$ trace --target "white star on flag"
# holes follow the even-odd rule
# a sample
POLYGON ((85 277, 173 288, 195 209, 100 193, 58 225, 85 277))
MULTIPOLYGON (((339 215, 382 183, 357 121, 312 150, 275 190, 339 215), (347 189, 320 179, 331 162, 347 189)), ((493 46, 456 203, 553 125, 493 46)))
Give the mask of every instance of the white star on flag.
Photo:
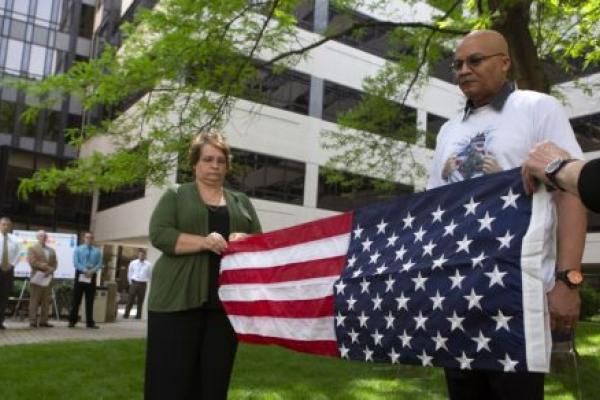
POLYGON ((481 310, 480 300, 484 297, 476 294, 474 288, 472 288, 470 294, 465 296, 462 296, 469 302, 468 307, 469 311, 470 310, 475 307, 481 310))
POLYGON ((488 344, 491 340, 490 338, 484 336, 482 331, 480 329, 479 334, 479 336, 470 338, 477 343, 477 347, 476 351, 479 352, 482 350, 487 350, 488 352, 492 352, 491 351, 488 344))
POLYGON ((432 217, 433 215, 433 219, 432 223, 434 223, 437 221, 442 222, 442 216, 445 212, 445 210, 442 210, 439 204, 437 210, 431 213, 432 217))
POLYGON ((492 232, 491 222, 492 223, 496 218, 494 217, 490 217, 489 213, 490 212, 486 211, 484 218, 478 219, 478 221, 480 225, 479 231, 486 229, 492 232))
POLYGON ((344 294, 344 292, 346 285, 341 279, 336 285, 334 285, 336 289, 336 293, 340 294, 344 294))
POLYGON ((510 329, 508 323, 513 317, 511 316, 505 316, 500 309, 499 311, 498 309, 498 314, 495 316, 490 317, 496 321, 496 331, 500 330, 501 329, 505 329, 510 332, 510 329))
POLYGON ((384 336, 385 335, 379 334, 378 330, 377 328, 373 334, 370 334, 374 341, 374 345, 377 346, 377 345, 381 346, 381 341, 384 336))
POLYGON ((369 264, 374 264, 376 263, 378 259, 381 255, 378 250, 377 250, 374 254, 370 255, 370 259, 369 264))
POLYGON ((514 194, 512 190, 512 188, 510 188, 508 193, 504 196, 500 196, 500 197, 504 202, 502 209, 504 209, 508 207, 513 207, 516 209, 518 208, 516 202, 516 201, 520 196, 520 194, 514 194))
POLYGON ((394 246, 396 242, 399 237, 393 231, 392 236, 391 236, 387 238, 387 243, 385 247, 392 247, 394 246))
POLYGON ((370 282, 367 281, 365 276, 363 279, 360 283, 361 289, 361 293, 369 293, 369 288, 370 282))
POLYGON ((360 327, 367 327, 367 322, 369 318, 367 315, 365 315, 364 311, 362 311, 360 316, 357 317, 359 320, 360 327))
POLYGON ((422 366, 429 366, 433 367, 432 361, 433 357, 429 356, 425 351, 423 348, 421 355, 417 355, 417 359, 418 357, 421 361, 422 362, 422 366))
POLYGON ((472 363, 474 359, 470 358, 467 357, 464 351, 463 350, 461 357, 456 357, 456 359, 460 364, 460 369, 471 369, 471 363, 472 363))
POLYGON ((385 228, 387 227, 388 223, 387 223, 382 219, 380 223, 377 226, 377 234, 381 233, 384 234, 385 234, 385 228))
POLYGON ((447 317, 446 319, 451 323, 451 327, 450 330, 453 331, 456 329, 461 329, 464 333, 464 327, 463 329, 462 322, 466 319, 462 317, 458 317, 458 316, 454 310, 453 313, 452 317, 447 317))
POLYGON ((354 239, 357 239, 361 237, 363 230, 360 226, 361 225, 357 225, 356 230, 355 228, 353 232, 354 234, 354 239))
POLYGON ((429 279, 427 278, 422 276, 421 272, 419 272, 417 277, 415 278, 411 278, 411 279, 415 284, 415 292, 419 290, 420 289, 424 291, 426 290, 425 286, 425 282, 429 279))
POLYGON ((435 345, 435 350, 437 351, 440 349, 444 349, 448 352, 447 344, 446 346, 446 342, 449 338, 441 336, 441 334, 439 330, 438 330, 436 336, 431 338, 434 341, 435 345))
POLYGON ((493 271, 491 272, 486 272, 485 274, 490 280, 489 286, 490 288, 496 284, 497 284, 502 287, 504 287, 503 277, 508 273, 506 272, 500 272, 498 268, 498 265, 495 265, 493 271))
POLYGON ((510 234, 510 230, 507 230, 506 234, 505 235, 500 237, 496 237, 496 238, 500 243, 499 250, 500 250, 505 247, 508 248, 510 248, 510 242, 514 237, 515 236, 510 234))
POLYGON ((392 329, 395 321, 395 317, 393 315, 391 311, 389 311, 387 316, 384 317, 386 321, 386 329, 392 329))
POLYGON ((398 304, 397 309, 399 311, 403 309, 405 309, 407 312, 408 310, 407 304, 410 298, 404 296, 404 292, 401 292, 400 297, 398 297, 395 299, 398 304))
POLYGON ((463 205, 463 206, 466 210, 464 216, 466 216, 470 214, 475 215, 476 210, 477 206, 481 203, 477 202, 474 202, 473 196, 472 198, 471 196, 470 202, 463 205))
POLYGON ((440 295, 439 290, 437 290, 435 296, 429 298, 431 299, 433 303, 432 310, 435 310, 439 308, 439 309, 443 311, 443 306, 442 304, 445 298, 445 297, 440 295))
POLYGON ((373 242, 368 238, 366 240, 361 243, 363 247, 363 252, 366 251, 370 251, 370 248, 373 242))
POLYGON ((364 352, 365 356, 365 362, 368 361, 373 361, 372 354, 373 356, 373 352, 374 351, 370 350, 368 346, 365 346, 364 352))
POLYGON ((412 229, 412 224, 415 218, 411 216, 410 211, 405 218, 403 220, 404 224, 403 229, 410 228, 412 229))
POLYGON ((485 255, 484 251, 482 251, 480 255, 476 257, 471 259, 472 261, 472 267, 474 268, 478 266, 483 267, 483 261, 487 258, 485 255))
POLYGON ((469 254, 469 247, 473 240, 469 240, 466 234, 465 234, 462 240, 458 241, 456 241, 458 247, 456 251, 457 253, 461 251, 463 251, 469 254))
POLYGON ((417 330, 420 328, 426 331, 426 327, 425 325, 428 319, 428 317, 423 316, 421 311, 419 311, 419 315, 412 318, 415 320, 416 324, 415 330, 417 330))
POLYGON ((395 251, 396 255, 395 260, 402 260, 404 256, 407 251, 404 246, 403 244, 400 249, 395 251))
POLYGON ((388 278, 389 279, 385 281, 386 285, 385 293, 387 293, 393 291, 393 286, 395 282, 395 278, 394 280, 391 274, 390 274, 388 278))
POLYGON ((391 351, 387 354, 391 357, 390 358, 392 364, 398 363, 398 360, 400 356, 400 354, 395 352, 395 349, 392 347, 391 351))
POLYGON ((435 245, 431 239, 427 245, 423 245, 423 252, 422 256, 424 257, 426 255, 432 256, 433 249, 436 247, 436 243, 435 245))
POLYGON ((413 233, 415 237, 415 242, 419 242, 423 240, 423 236, 428 232, 421 227, 420 227, 418 231, 413 233))
POLYGON ((437 269, 435 268, 443 269, 444 264, 449 260, 445 258, 443 254, 437 259, 433 260, 432 270, 437 269))
POLYGON ((338 310, 338 313, 335 319, 336 319, 336 322, 337 326, 343 326, 346 316, 343 316, 338 310))
POLYGON ((458 225, 456 223, 455 224, 453 219, 452 219, 449 224, 444 227, 444 233, 442 237, 444 237, 448 235, 452 236, 454 235, 454 231, 458 225))
POLYGON ((406 348, 411 348, 411 344, 410 343, 412 339, 412 336, 409 336, 406 331, 407 330, 404 330, 402 335, 398 335, 398 337, 402 342, 402 346, 403 348, 408 347, 406 348))
POLYGON ((507 353, 505 353, 505 358, 502 360, 498 360, 499 363, 502 364, 504 372, 515 372, 515 368, 518 363, 519 362, 515 361, 511 360, 511 359, 507 353))
POLYGON ((459 270, 457 269, 454 276, 450 276, 448 277, 451 281, 452 282, 451 289, 453 289, 456 287, 460 289, 462 289, 462 280, 466 279, 464 275, 460 275, 459 270))
POLYGON ((383 299, 379 296, 378 292, 376 296, 376 297, 370 300, 373 302, 373 310, 377 310, 377 309, 381 310, 381 306, 383 299))
POLYGON ((354 306, 357 301, 352 295, 351 295, 349 299, 346 300, 348 307, 347 306, 348 311, 353 310, 354 310, 354 306))

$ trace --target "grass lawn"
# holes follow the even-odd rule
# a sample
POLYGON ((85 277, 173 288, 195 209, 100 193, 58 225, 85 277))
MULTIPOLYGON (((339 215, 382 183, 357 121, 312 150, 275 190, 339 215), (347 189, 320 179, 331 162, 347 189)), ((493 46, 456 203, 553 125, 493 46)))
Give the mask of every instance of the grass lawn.
MULTIPOLYGON (((371 364, 309 356, 274 347, 242 345, 239 350, 230 391, 229 400, 283 400, 342 399, 346 400, 421 399, 444 399, 446 395, 442 371, 438 369, 371 364)), ((71 342, 0 347, 0 400, 109 399, 142 399, 144 344, 142 340, 71 342)), ((600 400, 600 324, 582 323, 578 331, 579 368, 584 400, 600 400)), ((571 371, 550 374, 546 381, 546 399, 576 399, 575 374, 571 371)))

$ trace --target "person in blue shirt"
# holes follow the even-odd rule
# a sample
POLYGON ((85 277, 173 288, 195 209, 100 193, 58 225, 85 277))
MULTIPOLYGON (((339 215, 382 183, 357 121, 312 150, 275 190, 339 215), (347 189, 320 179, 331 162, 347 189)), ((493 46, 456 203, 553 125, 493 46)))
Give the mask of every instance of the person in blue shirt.
POLYGON ((96 275, 102 266, 102 259, 100 251, 97 247, 93 246, 93 234, 87 231, 84 235, 84 243, 76 248, 74 252, 74 260, 75 274, 72 306, 69 317, 69 327, 73 328, 78 320, 78 312, 83 295, 85 294, 85 302, 86 324, 87 328, 98 329, 93 319, 93 307, 96 285, 96 275))

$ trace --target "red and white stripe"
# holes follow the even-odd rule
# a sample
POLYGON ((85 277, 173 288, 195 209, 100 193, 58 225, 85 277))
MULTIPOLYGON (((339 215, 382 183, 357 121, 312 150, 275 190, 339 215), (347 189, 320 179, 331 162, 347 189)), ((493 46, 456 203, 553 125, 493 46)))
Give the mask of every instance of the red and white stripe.
POLYGON ((350 240, 352 212, 256 236, 240 241, 230 243, 227 254, 222 258, 219 295, 239 340, 252 343, 275 344, 304 352, 334 356, 339 356, 336 342, 334 324, 334 297, 333 286, 343 269, 350 240))

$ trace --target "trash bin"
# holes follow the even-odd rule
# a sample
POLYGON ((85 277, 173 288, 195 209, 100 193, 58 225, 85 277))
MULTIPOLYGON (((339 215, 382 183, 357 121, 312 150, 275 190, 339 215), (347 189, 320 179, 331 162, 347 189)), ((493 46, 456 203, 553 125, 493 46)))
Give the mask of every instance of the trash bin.
MULTIPOLYGON (((107 297, 108 289, 104 286, 97 286, 95 294, 95 298, 93 308, 93 318, 96 323, 101 322, 106 322, 107 306, 107 297)), ((82 322, 86 322, 85 311, 85 294, 80 306, 79 313, 82 322)))

